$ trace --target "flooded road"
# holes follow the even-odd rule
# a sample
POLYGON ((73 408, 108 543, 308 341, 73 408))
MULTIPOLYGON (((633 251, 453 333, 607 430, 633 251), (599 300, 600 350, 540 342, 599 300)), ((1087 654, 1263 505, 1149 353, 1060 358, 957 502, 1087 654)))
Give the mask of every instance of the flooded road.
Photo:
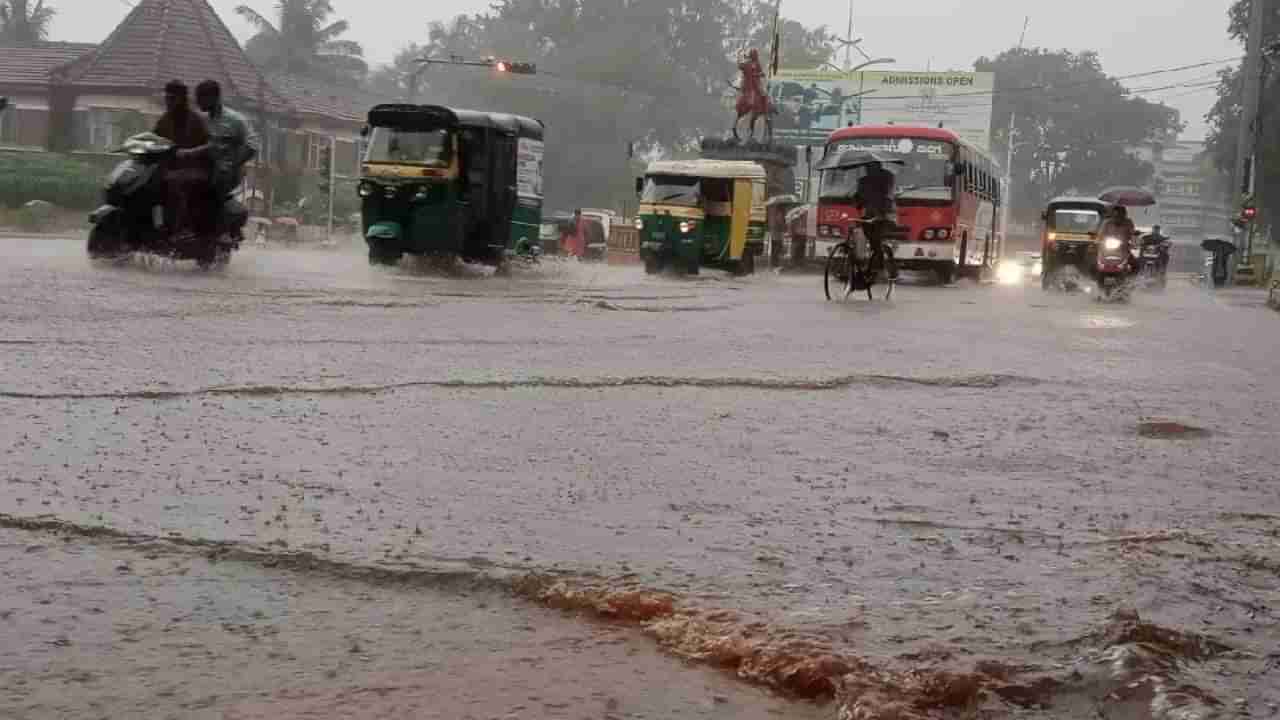
MULTIPOLYGON (((477 269, 372 271, 356 252, 247 250, 222 274, 157 263, 92 266, 73 242, 0 239, 0 413, 0 521, 8 533, 69 533, 91 553, 104 527, 114 542, 169 539, 200 555, 207 543, 263 557, 318 557, 329 567, 484 579, 518 615, 547 604, 631 627, 678 658, 698 660, 781 694, 829 701, 819 717, 1135 717, 1270 717, 1280 700, 1280 495, 1280 318, 1250 292, 1211 294, 1182 283, 1119 306, 1013 286, 900 287, 892 303, 824 303, 819 277, 647 279, 639 269, 552 263, 499 279, 477 269)), ((0 618, 0 639, 23 638, 30 631, 0 618)), ((808 718, 815 708, 794 703, 770 709, 808 718)), ((652 716, 685 717, 679 707, 651 707, 652 716)), ((32 661, 5 657, 0 672, 32 661)), ((591 661, 593 648, 563 662, 591 661)))

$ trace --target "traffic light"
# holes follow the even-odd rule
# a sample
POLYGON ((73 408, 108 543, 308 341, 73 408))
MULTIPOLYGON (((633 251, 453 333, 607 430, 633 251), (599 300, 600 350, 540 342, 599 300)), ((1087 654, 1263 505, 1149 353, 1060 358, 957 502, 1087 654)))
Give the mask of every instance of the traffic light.
POLYGON ((536 74, 536 65, 532 63, 516 62, 508 60, 496 60, 494 63, 494 69, 499 73, 522 74, 531 75, 536 74))
POLYGON ((1233 226, 1239 230, 1243 230, 1257 220, 1257 208, 1250 202, 1242 206, 1237 217, 1232 220, 1233 226))

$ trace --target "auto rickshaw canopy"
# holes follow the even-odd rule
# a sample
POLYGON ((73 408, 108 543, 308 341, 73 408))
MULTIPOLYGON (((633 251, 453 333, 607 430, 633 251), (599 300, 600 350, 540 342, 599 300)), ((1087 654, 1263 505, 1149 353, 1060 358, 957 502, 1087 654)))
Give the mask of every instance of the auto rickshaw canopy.
POLYGON ((518 137, 542 140, 545 128, 541 121, 516 115, 456 109, 443 106, 404 104, 382 104, 374 107, 368 113, 368 126, 426 131, 445 129, 475 128, 493 130, 518 137))

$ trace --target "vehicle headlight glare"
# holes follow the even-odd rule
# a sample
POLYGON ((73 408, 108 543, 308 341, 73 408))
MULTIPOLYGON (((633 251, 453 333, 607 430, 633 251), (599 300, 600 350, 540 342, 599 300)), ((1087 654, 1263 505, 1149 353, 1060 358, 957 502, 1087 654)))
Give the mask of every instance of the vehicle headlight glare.
POLYGON ((1104 248, 1109 251, 1115 251, 1120 249, 1122 245, 1121 241, 1117 238, 1109 237, 1104 240, 1104 248))
POLYGON ((634 226, 637 231, 642 231, 644 228, 644 222, 642 218, 638 217, 634 221, 634 226))
POLYGON ((368 197, 374 193, 374 186, 370 183, 366 182, 362 182, 358 187, 358 195, 361 197, 368 197))
POLYGON ((686 234, 691 232, 695 228, 692 222, 686 221, 682 221, 679 226, 680 232, 686 234))

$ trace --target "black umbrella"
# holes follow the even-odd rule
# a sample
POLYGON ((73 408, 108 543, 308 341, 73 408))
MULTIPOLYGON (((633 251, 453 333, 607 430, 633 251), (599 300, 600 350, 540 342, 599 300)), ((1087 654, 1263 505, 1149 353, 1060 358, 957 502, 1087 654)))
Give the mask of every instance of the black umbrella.
POLYGON ((1201 246, 1204 251, 1216 254, 1230 255, 1238 251, 1234 244, 1227 240, 1212 238, 1202 242, 1201 246))
POLYGON ((1157 201, 1153 194, 1146 190, 1131 186, 1120 186, 1108 189, 1099 195, 1099 199, 1110 204, 1129 207, 1145 207, 1157 205, 1157 201))
POLYGON ((820 170, 830 170, 834 169, 847 170, 875 164, 880 164, 891 170, 893 165, 906 165, 905 161, 894 156, 885 155, 872 151, 850 150, 825 160, 816 167, 820 170))

